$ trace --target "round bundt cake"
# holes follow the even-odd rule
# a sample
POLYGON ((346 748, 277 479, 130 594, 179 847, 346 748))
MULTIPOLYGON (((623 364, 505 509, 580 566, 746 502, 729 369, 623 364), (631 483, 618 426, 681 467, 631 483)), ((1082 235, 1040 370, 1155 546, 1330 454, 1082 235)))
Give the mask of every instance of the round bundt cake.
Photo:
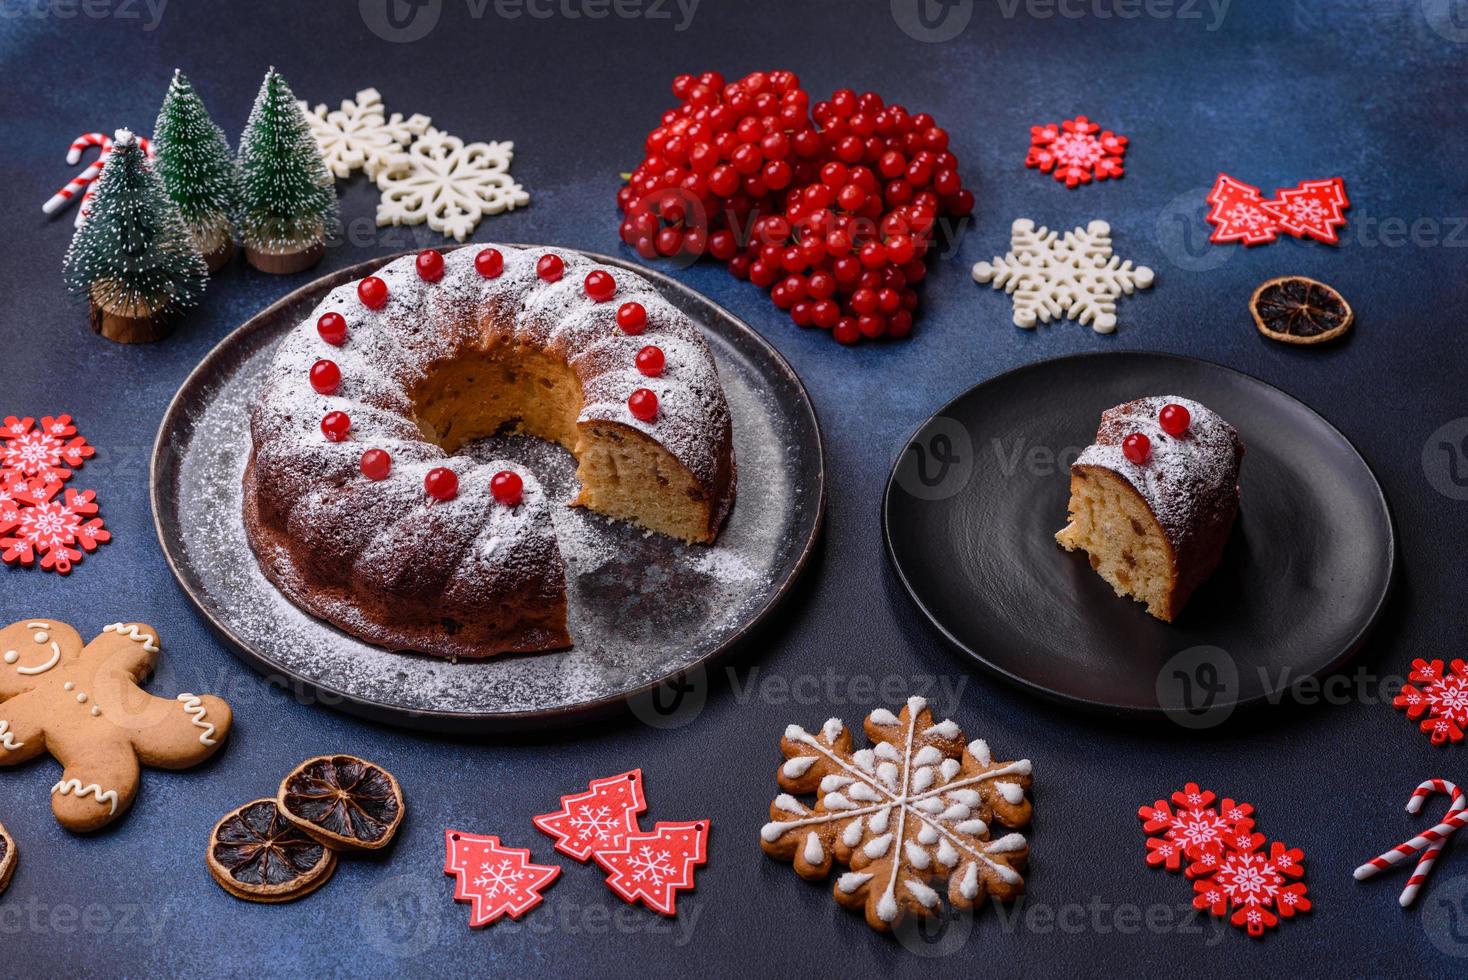
POLYGON ((252 450, 244 476, 246 532, 266 576, 298 605, 369 643, 449 657, 479 657, 568 647, 565 574, 546 493, 533 474, 509 460, 478 461, 459 452, 465 443, 508 429, 560 443, 577 458, 578 505, 688 542, 712 543, 733 502, 735 483, 731 418, 712 357, 697 327, 640 277, 563 249, 521 249, 500 245, 401 257, 366 279, 337 288, 280 343, 251 414, 252 450))

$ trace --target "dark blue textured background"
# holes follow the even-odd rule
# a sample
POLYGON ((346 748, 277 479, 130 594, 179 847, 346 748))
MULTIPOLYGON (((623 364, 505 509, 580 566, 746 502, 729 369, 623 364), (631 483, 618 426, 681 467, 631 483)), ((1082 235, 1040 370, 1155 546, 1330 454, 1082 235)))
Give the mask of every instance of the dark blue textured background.
MULTIPOLYGON (((203 769, 148 775, 133 813, 101 835, 72 837, 49 814, 50 761, 0 773, 0 818, 21 843, 21 868, 0 906, 0 973, 154 973, 551 971, 576 976, 778 971, 783 976, 950 970, 987 975, 1464 973, 1468 944, 1446 928, 1468 888, 1468 853, 1448 851, 1416 911, 1395 906, 1405 873, 1364 885, 1351 881, 1354 865, 1426 823, 1400 813, 1411 786, 1429 776, 1468 778, 1463 748, 1436 749, 1367 682, 1340 705, 1281 710, 1201 736, 1172 726, 1130 731, 1037 701, 977 674, 940 644, 896 587, 881 550, 877 503, 894 453, 927 413, 973 383, 1023 363, 1085 350, 1145 349, 1198 355, 1250 372, 1295 394, 1341 428, 1374 467, 1395 509, 1403 561, 1397 599, 1359 664, 1377 677, 1402 676, 1413 658, 1461 655, 1467 504, 1435 490, 1422 450, 1437 427, 1465 414, 1463 343, 1468 12, 1448 1, 1319 3, 1236 0, 1226 12, 1189 4, 1083 4, 955 3, 942 43, 910 37, 912 3, 702 1, 685 31, 672 19, 505 18, 490 6, 443 0, 438 21, 420 41, 390 44, 368 29, 385 3, 168 3, 157 20, 141 2, 80 8, 7 0, 0 9, 6 234, 0 237, 0 415, 71 412, 100 451, 72 485, 96 490, 114 540, 67 578, 0 569, 0 621, 54 615, 92 635, 114 619, 146 620, 161 631, 166 655, 154 691, 209 690, 232 700, 238 724, 227 748, 203 769), (375 84, 391 110, 422 113, 465 139, 512 139, 529 208, 483 221, 474 237, 616 249, 615 174, 632 166, 679 70, 794 68, 817 98, 844 84, 933 112, 948 129, 977 203, 975 224, 931 272, 920 327, 908 343, 843 350, 822 333, 797 331, 757 289, 710 265, 676 273, 771 337, 803 376, 825 424, 830 490, 825 543, 781 625, 708 688, 702 710, 671 728, 635 722, 482 745, 377 727, 279 693, 237 662, 194 613, 162 562, 148 506, 146 461, 158 419, 185 374, 232 326, 302 282, 236 267, 213 279, 203 305, 174 337, 156 346, 118 347, 95 337, 59 282, 71 218, 43 219, 38 205, 69 176, 64 148, 82 130, 150 127, 172 67, 184 67, 232 140, 240 131, 264 69, 273 62, 303 99, 333 103, 375 84), (882 937, 757 849, 784 724, 864 713, 936 682, 938 706, 1005 757, 1030 756, 1037 766, 1028 902, 1035 914, 1008 921, 990 909, 930 944, 882 937), (247 906, 217 888, 202 863, 207 831, 223 812, 272 788, 304 756, 337 750, 370 756, 403 779, 411 813, 389 855, 346 862, 326 889, 295 906, 247 906), (1264 832, 1306 849, 1314 911, 1257 943, 1232 929, 1145 926, 1191 893, 1185 880, 1145 869, 1135 807, 1192 779, 1255 803, 1264 832), (614 899, 595 870, 558 858, 528 819, 588 779, 643 766, 652 819, 711 818, 711 858, 673 923, 614 899), (1118 252, 1158 270, 1155 289, 1121 304, 1121 330, 1107 338, 1071 323, 1017 331, 1005 298, 969 280, 969 265, 1004 250, 1016 216, 1067 228, 1098 216, 1112 222, 1118 252), (1341 174, 1355 203, 1339 249, 1287 240, 1249 251, 1203 245, 1202 195, 1220 169, 1266 189, 1341 174), (500 835, 566 867, 543 908, 472 934, 441 871, 445 826, 500 835), (1244 307, 1258 280, 1295 271, 1331 281, 1355 304, 1359 323, 1348 340, 1317 351, 1261 340, 1244 307), (1085 113, 1131 138, 1125 180, 1073 191, 1022 167, 1029 125, 1085 113)), ((439 240, 425 230, 373 230, 374 191, 360 176, 339 187, 354 242, 331 250, 319 272, 439 240)))

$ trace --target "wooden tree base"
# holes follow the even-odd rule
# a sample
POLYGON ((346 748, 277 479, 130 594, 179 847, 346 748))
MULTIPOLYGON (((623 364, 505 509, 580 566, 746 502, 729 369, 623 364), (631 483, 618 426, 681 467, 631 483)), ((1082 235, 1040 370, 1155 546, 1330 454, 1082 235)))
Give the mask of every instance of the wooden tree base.
POLYGON ((259 271, 271 274, 292 274, 306 270, 318 264, 324 255, 324 243, 317 242, 300 250, 285 252, 269 252, 257 250, 247 246, 244 250, 247 263, 259 271))
POLYGON ((208 271, 211 275, 228 265, 233 259, 237 252, 236 246, 232 240, 226 239, 219 247, 203 255, 208 271))
POLYGON ((177 319, 176 314, 158 313, 139 316, 130 316, 113 313, 92 302, 90 306, 90 325, 95 332, 114 342, 131 344, 157 341, 169 335, 177 319))

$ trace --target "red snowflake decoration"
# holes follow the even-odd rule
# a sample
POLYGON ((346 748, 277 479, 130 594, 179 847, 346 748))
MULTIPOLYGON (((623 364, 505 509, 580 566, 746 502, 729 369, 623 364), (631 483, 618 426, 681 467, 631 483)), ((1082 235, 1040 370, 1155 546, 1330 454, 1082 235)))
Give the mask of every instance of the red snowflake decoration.
POLYGON ((475 928, 487 925, 507 914, 517 919, 542 902, 544 890, 559 876, 561 868, 531 863, 529 850, 502 846, 498 838, 447 829, 445 833, 446 849, 445 873, 456 878, 454 900, 471 903, 470 926, 475 928))
POLYGON ((1430 661, 1415 659, 1406 685, 1393 701, 1395 708, 1404 709, 1411 720, 1420 720, 1420 729, 1430 735, 1431 743, 1437 746, 1449 741, 1455 743, 1462 741, 1468 726, 1468 666, 1462 658, 1450 661, 1448 673, 1444 671, 1444 662, 1440 659, 1430 661))
POLYGON ((1054 178, 1072 188, 1096 180, 1122 177, 1124 173, 1122 162, 1128 139, 1109 130, 1104 130, 1084 116, 1077 116, 1058 125, 1031 126, 1031 144, 1025 163, 1027 167, 1036 168, 1045 173, 1053 173, 1054 178))
POLYGON ((588 861, 596 851, 621 848, 628 836, 638 831, 638 815, 646 809, 641 769, 591 781, 586 792, 562 797, 560 811, 538 815, 532 819, 536 827, 556 839, 555 849, 579 861, 588 861))
POLYGON ((1194 906, 1219 917, 1228 916, 1231 924, 1244 929, 1253 937, 1261 937, 1267 929, 1277 926, 1280 918, 1291 918, 1297 912, 1311 910, 1307 887, 1301 882, 1287 882, 1286 878, 1300 878, 1304 875, 1303 854, 1299 849, 1288 849, 1280 842, 1273 842, 1267 854, 1258 849, 1264 844, 1263 835, 1253 835, 1248 838, 1252 843, 1248 850, 1229 849, 1222 853, 1218 863, 1196 876, 1194 906))
POLYGON ((0 559, 9 564, 32 565, 39 554, 41 569, 64 575, 69 573, 73 564, 82 560, 84 552, 93 552, 99 544, 111 540, 98 513, 94 492, 67 489, 62 500, 53 499, 62 488, 60 482, 52 482, 38 488, 35 483, 25 484, 17 491, 12 488, 12 505, 8 511, 0 504, 0 559))
POLYGON ((1194 905, 1258 937, 1284 919, 1311 908, 1306 885, 1296 880, 1304 875, 1303 852, 1273 841, 1265 851, 1266 837, 1254 830, 1253 805, 1224 798, 1215 808, 1216 794, 1189 782, 1183 790, 1171 794, 1170 802, 1161 799, 1137 812, 1149 836, 1147 843, 1147 864, 1182 872, 1194 882, 1194 905))
POLYGON ((1148 854, 1146 859, 1149 866, 1164 865, 1170 872, 1183 869, 1182 861, 1185 857, 1194 863, 1214 860, 1227 845, 1228 838, 1235 833, 1236 826, 1253 812, 1252 805, 1227 799, 1216 809, 1211 806, 1217 797, 1211 791, 1203 790, 1195 783, 1188 783, 1184 789, 1172 794, 1171 801, 1176 811, 1164 800, 1158 800, 1152 805, 1139 808, 1138 815, 1144 824, 1144 831, 1151 835, 1146 843, 1148 854))
POLYGON ((676 892, 694 888, 695 867, 706 863, 708 827, 706 820, 680 823, 658 822, 652 832, 628 834, 620 848, 597 851, 594 856, 597 863, 609 873, 606 884, 629 904, 640 900, 648 907, 666 916, 676 916, 676 892))
POLYGON ((0 477, 19 475, 45 482, 68 480, 84 460, 94 455, 96 450, 81 437, 75 435, 76 430, 69 415, 43 417, 39 428, 34 428, 34 419, 8 416, 0 430, 3 440, 0 444, 0 477))

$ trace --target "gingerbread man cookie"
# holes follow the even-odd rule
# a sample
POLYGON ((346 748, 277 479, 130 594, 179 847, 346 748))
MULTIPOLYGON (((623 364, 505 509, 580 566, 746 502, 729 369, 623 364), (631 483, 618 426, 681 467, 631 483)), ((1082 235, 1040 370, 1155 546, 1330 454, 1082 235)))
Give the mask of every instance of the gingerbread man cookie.
POLYGON ((144 624, 113 623, 87 645, 73 627, 55 620, 31 618, 0 629, 0 767, 15 765, 48 752, 65 767, 61 778, 52 788, 52 809, 58 821, 69 830, 82 832, 100 829, 127 811, 138 794, 141 765, 169 769, 187 769, 211 757, 229 733, 232 717, 230 707, 218 697, 183 694, 172 700, 151 696, 138 687, 154 668, 160 651, 156 632, 144 624))

